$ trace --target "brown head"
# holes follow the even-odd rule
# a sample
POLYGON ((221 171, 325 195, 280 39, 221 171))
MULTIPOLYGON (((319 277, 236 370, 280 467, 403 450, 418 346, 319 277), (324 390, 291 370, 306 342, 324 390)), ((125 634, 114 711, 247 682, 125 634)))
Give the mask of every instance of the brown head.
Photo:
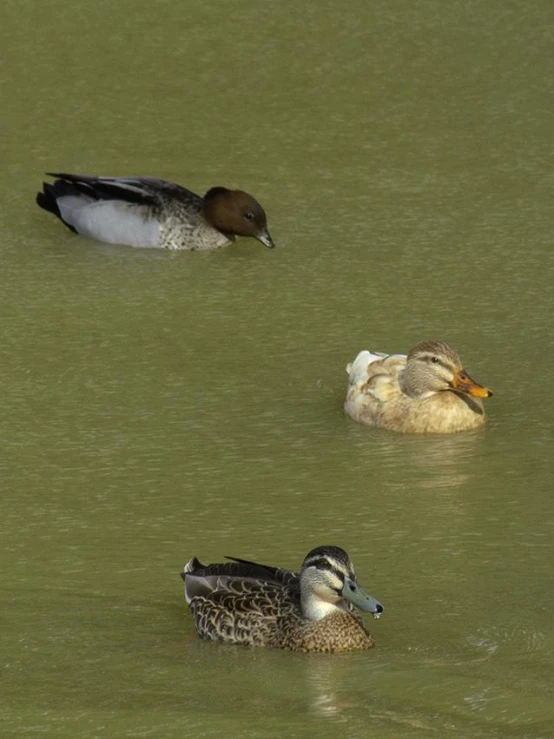
POLYGON ((444 341, 423 341, 411 350, 407 358, 406 368, 404 374, 404 384, 406 393, 413 397, 424 397, 443 390, 454 390, 476 398, 486 398, 492 396, 492 392, 487 388, 476 383, 463 368, 460 358, 454 348, 444 341))
POLYGON ((261 205, 248 193, 238 190, 232 190, 222 187, 214 187, 205 194, 202 211, 203 216, 210 225, 227 235, 252 236, 269 248, 273 248, 275 245, 268 231, 266 214, 261 205))

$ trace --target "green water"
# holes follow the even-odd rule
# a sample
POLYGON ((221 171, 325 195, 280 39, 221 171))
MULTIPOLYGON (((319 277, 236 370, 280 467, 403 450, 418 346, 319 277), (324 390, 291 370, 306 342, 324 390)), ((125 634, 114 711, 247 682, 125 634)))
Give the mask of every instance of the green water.
POLYGON ((447 3, 440 0, 376 2, 224 2, 5 0, 0 8, 2 118, 0 239, 2 340, 0 344, 0 433, 2 590, 0 734, 6 737, 218 737, 333 736, 360 737, 554 737, 552 415, 552 148, 554 7, 548 0, 447 3), (361 585, 386 605, 383 619, 368 622, 378 647, 369 653, 332 657, 235 648, 199 642, 183 600, 179 570, 192 554, 214 562, 228 554, 296 568, 310 548, 329 542, 351 553, 361 585), (278 249, 271 251, 244 239, 223 252, 177 254, 102 245, 77 237, 32 202, 44 172, 51 170, 119 175, 148 174, 172 179, 200 193, 217 184, 249 190, 264 204, 278 249), (345 366, 361 348, 401 353, 427 337, 453 342, 472 377, 494 389, 485 429, 451 438, 405 437, 356 425, 344 416, 345 366))

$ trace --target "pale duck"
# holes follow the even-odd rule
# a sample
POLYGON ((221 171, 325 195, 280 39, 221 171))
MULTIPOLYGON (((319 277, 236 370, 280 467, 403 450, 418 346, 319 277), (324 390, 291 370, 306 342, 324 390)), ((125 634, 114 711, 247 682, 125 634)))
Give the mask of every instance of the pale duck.
POLYGON ((412 349, 408 355, 390 355, 361 351, 354 361, 347 366, 349 381, 345 406, 346 413, 356 421, 373 426, 377 426, 404 433, 453 433, 476 428, 484 423, 485 417, 482 399, 492 396, 492 392, 487 388, 478 384, 466 373, 456 352, 448 343, 441 341, 424 341, 412 349))

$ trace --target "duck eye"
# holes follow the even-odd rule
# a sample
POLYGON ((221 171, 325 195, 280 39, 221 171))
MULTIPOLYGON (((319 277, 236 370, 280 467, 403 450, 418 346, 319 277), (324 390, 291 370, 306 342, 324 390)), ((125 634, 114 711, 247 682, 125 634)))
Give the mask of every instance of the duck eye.
POLYGON ((431 362, 435 364, 439 363, 439 358, 435 356, 434 356, 432 357, 431 358, 431 362))
POLYGON ((245 219, 249 221, 252 221, 254 218, 254 213, 250 211, 244 214, 245 219))

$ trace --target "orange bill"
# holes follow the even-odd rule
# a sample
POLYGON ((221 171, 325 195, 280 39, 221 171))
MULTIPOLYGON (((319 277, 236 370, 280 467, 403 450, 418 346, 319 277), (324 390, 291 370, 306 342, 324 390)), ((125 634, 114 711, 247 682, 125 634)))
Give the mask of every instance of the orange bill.
POLYGON ((460 370, 454 377, 452 381, 452 387, 471 396, 481 398, 487 398, 493 395, 492 391, 485 387, 475 382, 464 370, 460 370))

